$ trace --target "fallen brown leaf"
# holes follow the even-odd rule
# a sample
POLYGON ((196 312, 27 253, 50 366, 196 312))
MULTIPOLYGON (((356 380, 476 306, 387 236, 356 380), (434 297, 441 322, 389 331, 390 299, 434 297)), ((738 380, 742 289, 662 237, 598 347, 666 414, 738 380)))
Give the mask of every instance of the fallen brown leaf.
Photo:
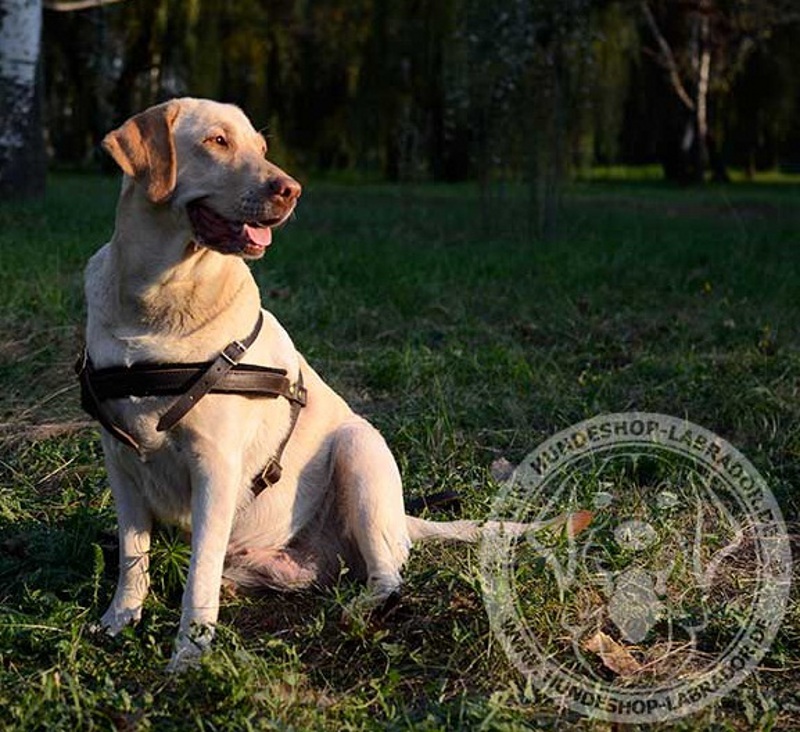
POLYGON ((598 655, 605 666, 616 674, 625 677, 632 676, 640 672, 642 668, 641 664, 635 659, 627 649, 602 631, 598 632, 583 644, 584 649, 598 655))

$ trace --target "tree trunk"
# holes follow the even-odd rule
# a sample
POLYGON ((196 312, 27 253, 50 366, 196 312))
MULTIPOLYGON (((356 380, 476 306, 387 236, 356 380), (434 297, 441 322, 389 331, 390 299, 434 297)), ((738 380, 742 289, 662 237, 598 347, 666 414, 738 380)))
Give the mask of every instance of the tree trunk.
POLYGON ((667 109, 674 108, 675 122, 665 121, 661 156, 666 178, 683 184, 704 181, 708 170, 712 169, 714 180, 727 182, 728 178, 723 159, 710 131, 709 118, 709 104, 712 75, 712 42, 709 9, 714 6, 699 4, 687 18, 691 24, 688 45, 690 64, 686 71, 680 68, 672 48, 660 28, 646 0, 641 0, 640 7, 646 23, 658 47, 657 61, 665 72, 665 80, 679 104, 666 105, 667 109))
POLYGON ((44 147, 39 90, 39 68, 42 16, 41 0, 0 0, 0 194, 4 197, 35 197, 43 194, 45 185, 46 161, 44 147))
POLYGON ((709 19, 705 15, 701 20, 701 50, 699 56, 698 87, 696 104, 698 136, 701 147, 700 163, 704 169, 708 163, 708 151, 707 147, 708 129, 708 100, 711 71, 711 52, 709 46, 709 19))

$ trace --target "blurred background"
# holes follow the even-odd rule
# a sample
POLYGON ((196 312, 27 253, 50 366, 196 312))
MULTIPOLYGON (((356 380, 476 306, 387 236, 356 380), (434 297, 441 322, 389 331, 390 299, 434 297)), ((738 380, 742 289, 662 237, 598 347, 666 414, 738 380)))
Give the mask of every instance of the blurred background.
MULTIPOLYGON (((344 0, 109 0, 2 0, 0 13, 42 14, 37 97, 41 120, 25 123, 31 130, 41 125, 42 152, 51 166, 99 167, 98 143, 105 132, 151 104, 179 95, 203 96, 238 103, 269 136, 274 158, 298 172, 398 181, 529 180, 548 190, 556 180, 618 166, 653 166, 653 173, 683 183, 753 176, 760 171, 800 172, 800 5, 794 0, 344 0)), ((7 78, 3 83, 5 127, 10 125, 7 78)), ((22 166, 28 179, 34 175, 35 161, 22 166)), ((0 175, 12 193, 23 188, 0 175)), ((0 56, 12 55, 7 37, 0 56)), ((26 145, 34 156, 35 138, 26 145)))

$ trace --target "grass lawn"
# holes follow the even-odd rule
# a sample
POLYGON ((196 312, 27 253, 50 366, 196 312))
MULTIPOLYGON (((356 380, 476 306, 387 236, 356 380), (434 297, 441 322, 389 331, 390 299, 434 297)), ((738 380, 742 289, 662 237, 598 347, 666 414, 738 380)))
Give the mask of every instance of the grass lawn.
MULTIPOLYGON (((500 457, 515 465, 548 436, 596 414, 639 410, 683 417, 721 436, 749 458, 778 497, 792 536, 798 532, 800 461, 800 186, 784 183, 681 190, 652 181, 586 181, 565 192, 557 238, 541 242, 531 236, 524 192, 504 190, 483 198, 470 187, 308 185, 294 222, 276 235, 273 249, 253 267, 265 300, 318 371, 383 432, 401 465, 408 497, 447 488, 462 493, 461 516, 486 517, 497 489, 489 468, 500 457)), ((491 632, 482 596, 477 549, 435 545, 414 550, 401 603, 384 622, 342 623, 342 609, 358 590, 344 579, 334 592, 224 599, 217 644, 200 667, 176 678, 164 673, 177 623, 188 550, 179 535, 161 531, 153 551, 153 587, 141 624, 113 640, 91 631, 114 591, 115 520, 95 428, 80 411, 71 367, 79 348, 83 315, 81 269, 111 232, 118 181, 108 178, 62 174, 51 179, 46 202, 0 206, 0 729, 423 729, 609 728, 606 723, 582 720, 526 686, 491 632)), ((796 729, 800 718, 800 603, 794 590, 781 631, 756 673, 726 698, 679 723, 681 729, 796 729)), ((702 650, 718 653, 736 615, 710 619, 719 639, 702 650)), ((564 598, 542 594, 541 626, 564 598)))

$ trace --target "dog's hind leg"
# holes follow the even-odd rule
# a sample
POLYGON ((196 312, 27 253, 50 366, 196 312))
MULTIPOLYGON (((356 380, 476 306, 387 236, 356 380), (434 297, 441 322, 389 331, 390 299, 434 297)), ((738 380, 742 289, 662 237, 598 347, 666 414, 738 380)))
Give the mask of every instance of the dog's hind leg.
POLYGON ((319 584, 321 580, 327 579, 321 571, 319 559, 309 547, 266 548, 255 546, 229 550, 223 575, 224 579, 245 590, 258 590, 264 588, 279 590, 300 590, 319 584))
POLYGON ((366 569, 367 591, 361 604, 377 606, 382 603, 399 590, 401 583, 401 570, 408 557, 411 543, 405 518, 400 474, 393 456, 380 433, 365 421, 359 418, 346 423, 337 430, 334 447, 334 472, 333 477, 338 495, 338 508, 345 525, 344 536, 352 541, 360 554, 366 569))

